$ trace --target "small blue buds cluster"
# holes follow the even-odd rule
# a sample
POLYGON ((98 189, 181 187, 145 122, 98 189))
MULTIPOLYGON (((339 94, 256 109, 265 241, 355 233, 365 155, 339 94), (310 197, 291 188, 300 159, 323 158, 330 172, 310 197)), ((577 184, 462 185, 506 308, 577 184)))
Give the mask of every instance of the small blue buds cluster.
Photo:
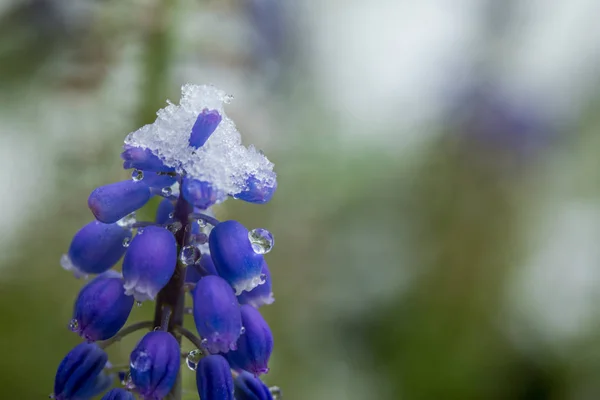
POLYGON ((268 372, 273 343, 271 330, 258 309, 273 302, 271 275, 264 256, 273 247, 273 236, 265 229, 249 230, 237 220, 218 221, 210 208, 230 197, 262 205, 271 199, 277 187, 273 165, 259 150, 241 145, 241 136, 222 108, 231 98, 211 86, 184 85, 180 105, 170 104, 158 112, 156 121, 128 135, 121 155, 125 169, 133 169, 131 179, 98 187, 89 196, 88 205, 95 219, 76 232, 67 253, 61 257, 61 266, 79 278, 91 279, 82 287, 76 299, 69 328, 85 340, 67 354, 58 367, 52 397, 58 400, 85 400, 100 395, 111 387, 115 371, 121 376, 123 386, 106 392, 102 399, 113 400, 181 398, 180 375, 182 362, 195 371, 198 394, 202 400, 281 399, 278 387, 268 388, 258 376, 268 372), (112 367, 104 348, 139 329, 148 330, 131 352, 127 369, 112 367), (155 301, 155 320, 138 322, 125 327, 134 305, 155 301), (134 213, 155 196, 162 197, 154 221, 137 221, 134 213), (197 348, 182 355, 181 340, 188 340, 197 348), (192 314, 196 333, 184 326, 185 314, 192 314), (112 269, 122 260, 121 272, 112 269), (186 298, 192 303, 191 310, 185 307, 186 298))

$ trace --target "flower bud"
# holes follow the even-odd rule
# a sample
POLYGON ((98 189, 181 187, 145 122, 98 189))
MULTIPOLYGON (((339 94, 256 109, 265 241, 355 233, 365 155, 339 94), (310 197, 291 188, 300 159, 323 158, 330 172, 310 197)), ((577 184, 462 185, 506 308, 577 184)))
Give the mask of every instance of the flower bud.
POLYGON ((201 257, 197 265, 193 265, 187 268, 186 275, 186 283, 194 283, 198 282, 201 278, 210 275, 218 275, 215 268, 214 264, 210 255, 205 253, 201 257))
POLYGON ((264 283, 259 285, 250 291, 245 291, 237 296, 240 304, 248 304, 256 308, 266 305, 272 304, 275 301, 272 290, 271 275, 268 267, 266 261, 263 260, 261 274, 265 279, 264 283))
POLYGON ((228 352, 225 356, 233 369, 244 370, 252 373, 258 375, 268 372, 268 363, 273 347, 273 339, 271 331, 268 325, 258 310, 249 305, 242 305, 241 308, 242 321, 245 331, 240 337, 237 343, 237 350, 228 352))
POLYGON ((197 149, 204 145, 210 136, 216 129, 222 119, 221 115, 219 114, 217 110, 212 110, 204 109, 198 116, 196 121, 192 129, 189 141, 189 145, 197 149))
POLYGON ((113 380, 102 372, 107 362, 108 357, 104 351, 95 344, 85 343, 81 343, 70 351, 65 358, 61 361, 56 374, 54 386, 54 398, 57 400, 78 400, 92 398, 108 388, 113 380))
POLYGON ((141 182, 152 188, 157 188, 161 189, 163 188, 172 186, 173 184, 177 182, 177 178, 174 176, 148 171, 143 172, 143 177, 140 182, 141 182))
POLYGON ((236 342, 240 335, 242 323, 239 305, 232 289, 226 281, 219 277, 210 275, 199 280, 193 293, 193 314, 198 333, 202 336, 207 350, 212 353, 216 353, 221 352, 225 353, 232 349, 236 348, 236 342))
POLYGON ((277 183, 275 173, 272 173, 272 179, 264 180, 259 180, 253 175, 248 178, 246 182, 246 189, 241 192, 234 195, 233 197, 250 203, 263 204, 269 202, 277 189, 277 183))
POLYGON ((251 290, 263 282, 261 278, 261 272, 263 260, 263 256, 256 253, 253 249, 248 236, 250 232, 240 223, 233 220, 229 220, 220 223, 214 227, 209 236, 209 244, 211 255, 218 273, 224 279, 233 287, 238 295, 245 291, 251 290))
POLYGON ((101 399, 102 400, 135 400, 135 399, 134 395, 130 392, 124 389, 120 388, 115 388, 106 393, 101 399))
POLYGON ((175 172, 174 168, 165 166, 161 159, 150 151, 150 149, 125 145, 124 150, 121 154, 121 158, 124 160, 123 167, 125 169, 135 168, 143 171, 164 172, 175 172))
POLYGON ((210 183, 186 177, 184 177, 182 181, 181 190, 181 194, 186 201, 194 206, 204 210, 208 208, 224 197, 221 193, 214 189, 210 183))
POLYGON ((89 341, 106 340, 115 335, 123 326, 126 322, 132 309, 134 301, 133 297, 125 294, 123 286, 123 280, 118 273, 110 271, 107 273, 99 276, 84 286, 79 293, 75 303, 71 329, 89 341))
POLYGON ((145 205, 150 199, 152 195, 150 187, 140 181, 127 180, 110 184, 96 188, 90 195, 88 201, 88 205, 97 220, 104 223, 113 223, 145 205))
POLYGON ((104 272, 112 267, 122 256, 125 252, 125 248, 123 242, 130 239, 132 235, 130 230, 123 228, 117 224, 106 224, 96 221, 94 221, 86 225, 75 234, 69 248, 68 254, 63 256, 61 262, 64 268, 68 270, 72 270, 76 275, 99 274, 104 272))
POLYGON ((233 381, 230 368, 228 362, 220 355, 210 355, 201 359, 198 364, 196 371, 196 380, 199 397, 203 400, 234 400, 234 392, 233 381))
POLYGON ((243 371, 238 375, 234 381, 235 395, 236 400, 274 400, 268 388, 261 380, 250 373, 243 371))
POLYGON ((176 381, 180 366, 180 351, 178 342, 170 333, 162 331, 154 331, 146 334, 138 343, 130 355, 130 375, 137 392, 145 399, 163 399, 171 390, 176 381))
POLYGON ((172 201, 168 199, 163 199, 159 204, 158 208, 157 208, 155 220, 157 224, 168 224, 173 222, 174 220, 172 215, 174 212, 175 207, 172 201))
POLYGON ((124 286, 126 295, 133 295, 137 301, 152 300, 169 281, 174 272, 177 260, 177 246, 174 236, 166 229, 155 226, 150 226, 139 230, 137 234, 132 241, 124 258, 123 265, 124 286))

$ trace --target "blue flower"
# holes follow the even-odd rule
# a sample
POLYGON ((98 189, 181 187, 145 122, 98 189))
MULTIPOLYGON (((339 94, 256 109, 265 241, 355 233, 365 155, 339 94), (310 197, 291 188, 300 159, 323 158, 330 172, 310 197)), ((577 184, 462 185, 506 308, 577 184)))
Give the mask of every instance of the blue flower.
POLYGON ((240 337, 237 344, 237 350, 228 352, 225 356, 233 368, 239 370, 244 370, 252 373, 258 375, 268 372, 268 362, 270 358, 273 347, 273 339, 271 331, 268 325, 258 310, 249 305, 242 305, 241 308, 242 321, 245 331, 240 337))
POLYGON ((235 395, 236 400, 274 400, 268 388, 261 380, 245 370, 238 375, 234 381, 235 395))
POLYGON ((165 166, 159 157, 152 153, 150 149, 146 148, 136 147, 128 145, 124 145, 124 150, 121 154, 121 158, 124 160, 123 167, 125 169, 135 168, 143 171, 164 172, 174 172, 174 168, 165 166))
POLYGON ((210 136, 216 129, 222 119, 221 115, 219 114, 217 110, 212 110, 204 109, 198 116, 195 123, 192 128, 189 141, 190 146, 197 149, 204 145, 210 136))
POLYGON ((254 251, 248 236, 250 232, 240 223, 234 220, 230 220, 219 223, 211 232, 209 238, 209 244, 211 255, 218 273, 224 279, 233 287, 238 295, 244 291, 251 290, 264 281, 261 278, 261 272, 263 261, 263 256, 254 251))
POLYGON ((175 176, 166 174, 147 171, 142 173, 143 176, 140 182, 145 184, 151 188, 156 188, 160 189, 171 186, 177 182, 177 178, 175 176))
POLYGON ((68 254, 63 256, 61 262, 64 268, 74 272, 76 276, 81 276, 89 274, 100 274, 111 268, 122 257, 125 252, 125 248, 123 242, 130 239, 132 235, 130 230, 123 228, 116 224, 106 224, 96 221, 94 221, 86 225, 75 234, 69 248, 68 254))
POLYGON ((193 293, 193 311, 194 319, 198 333, 202 336, 207 350, 212 353, 222 352, 224 353, 232 349, 236 348, 236 342, 240 335, 242 326, 242 322, 239 305, 232 289, 226 281, 219 277, 211 275, 203 278, 197 283, 193 293))
POLYGON ((228 362, 221 355, 210 355, 201 359, 198 364, 196 371, 196 382, 199 396, 203 400, 234 400, 234 391, 233 380, 228 362))
POLYGON ((268 267, 266 261, 263 260, 261 274, 264 278, 265 282, 259 285, 250 291, 245 291, 237 296, 240 304, 248 304, 256 308, 266 305, 272 304, 275 301, 272 290, 271 275, 268 267))
POLYGON ((130 355, 130 374, 137 391, 143 398, 148 400, 161 399, 170 392, 176 381, 180 366, 180 350, 178 342, 170 333, 162 331, 154 331, 146 334, 138 343, 130 355))
POLYGON ((274 172, 271 179, 267 180, 259 180, 252 174, 246 181, 246 188, 242 191, 234 195, 234 198, 242 200, 250 203, 263 204, 269 202, 277 189, 277 183, 274 172))
POLYGON ((173 215, 175 207, 171 200, 165 198, 160 202, 156 212, 156 216, 155 219, 156 223, 161 225, 168 224, 174 222, 173 215))
POLYGON ((95 396, 108 388, 113 380, 102 372, 108 360, 106 353, 95 344, 83 343, 77 346, 69 352, 65 358, 61 361, 56 374, 54 386, 54 398, 57 400, 85 400, 95 396))
POLYGON ((216 191, 210 183, 185 177, 184 176, 181 187, 181 194, 186 201, 194 206, 204 210, 208 208, 224 197, 220 192, 216 191))
POLYGON ((174 272, 177 261, 177 245, 174 237, 170 231, 160 227, 151 226, 138 230, 138 234, 133 239, 124 258, 123 265, 124 286, 126 294, 134 296, 137 301, 142 301, 155 298, 159 291, 167 284, 174 272))
POLYGON ((111 390, 104 395, 101 400, 135 400, 135 399, 134 395, 130 392, 124 389, 118 388, 116 388, 111 390))
POLYGON ((134 298, 125 294, 123 286, 123 281, 117 272, 100 275, 82 288, 75 303, 71 329, 87 340, 90 341, 105 340, 115 335, 123 326, 126 322, 133 306, 134 298))
POLYGON ((204 253, 201 257, 199 261, 196 265, 192 265, 187 268, 186 275, 186 283, 196 283, 202 278, 209 275, 218 275, 211 257, 210 254, 204 253))
POLYGON ((88 201, 88 206, 98 221, 105 223, 113 223, 144 206, 150 199, 152 195, 150 187, 140 181, 127 180, 110 184, 96 188, 90 195, 88 201))

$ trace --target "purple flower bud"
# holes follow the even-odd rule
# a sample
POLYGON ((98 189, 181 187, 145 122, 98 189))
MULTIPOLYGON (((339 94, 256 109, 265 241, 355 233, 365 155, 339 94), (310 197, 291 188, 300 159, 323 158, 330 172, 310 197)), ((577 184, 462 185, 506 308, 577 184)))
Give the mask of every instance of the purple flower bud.
POLYGON ((227 281, 235 290, 238 295, 245 291, 251 290, 264 281, 261 278, 261 272, 263 260, 263 256, 256 253, 253 249, 248 236, 250 232, 240 223, 233 220, 229 220, 220 223, 214 227, 209 236, 209 245, 212 258, 219 275, 227 281))
POLYGON ((157 188, 161 189, 163 188, 172 186, 178 179, 174 176, 148 171, 143 172, 143 177, 140 182, 141 182, 152 188, 157 188))
POLYGON ((155 226, 151 226, 138 230, 138 234, 134 237, 124 258, 122 271, 125 281, 124 287, 126 295, 133 295, 137 301, 152 300, 169 281, 174 272, 177 260, 177 247, 175 239, 171 232, 163 228, 155 226))
POLYGON ((234 400, 234 394, 233 380, 228 362, 220 355, 210 355, 201 359, 198 364, 196 371, 196 380, 199 397, 203 400, 234 400))
POLYGON ((150 199, 152 195, 149 187, 143 183, 131 180, 127 180, 110 184, 96 188, 90 195, 88 201, 88 205, 97 220, 106 223, 113 223, 145 205, 150 199))
POLYGON ((130 374, 137 391, 143 398, 148 400, 161 399, 166 396, 171 390, 176 381, 180 366, 180 351, 178 342, 170 333, 162 331, 154 331, 146 334, 138 343, 130 355, 130 374))
POLYGON ((123 288, 123 281, 118 273, 111 271, 103 275, 97 277, 82 288, 75 303, 71 329, 87 340, 90 341, 105 340, 115 335, 123 326, 126 322, 133 306, 134 298, 126 295, 123 288))
POLYGON ((243 371, 238 375, 234 381, 235 395, 236 400, 274 400, 268 388, 261 380, 250 373, 243 371))
POLYGON ((275 301, 272 290, 271 275, 267 263, 263 260, 261 275, 265 277, 265 282, 259 285, 250 291, 245 291, 238 295, 238 300, 240 304, 248 304, 256 308, 266 305, 272 304, 275 301))
POLYGON ((186 283, 196 283, 202 278, 209 275, 218 275, 211 257, 210 254, 204 253, 201 257, 198 263, 187 268, 186 275, 186 283))
POLYGON ((111 390, 104 395, 101 400, 135 400, 135 399, 134 395, 130 392, 124 389, 118 388, 116 388, 111 390))
POLYGON ((95 344, 85 343, 81 343, 70 351, 65 358, 61 361, 56 374, 54 386, 54 398, 57 400, 82 400, 94 397, 109 387, 112 380, 109 376, 101 373, 107 362, 108 358, 105 352, 95 344))
POLYGON ((236 348, 236 342, 240 335, 242 323, 239 305, 232 289, 226 281, 219 277, 210 275, 199 280, 193 293, 193 313, 196 326, 198 332, 203 338, 206 347, 209 352, 214 353, 222 352, 225 353, 232 349, 236 348))
POLYGON ((143 171, 166 172, 175 172, 174 168, 165 166, 159 157, 153 154, 149 149, 125 145, 124 150, 121 154, 121 158, 124 160, 123 167, 125 169, 135 168, 143 171))
POLYGON ((105 224, 97 221, 93 221, 85 226, 76 233, 70 245, 68 254, 63 256, 61 262, 64 268, 68 270, 72 270, 76 275, 97 274, 102 273, 111 268, 122 256, 126 252, 122 242, 131 238, 131 231, 123 228, 116 224, 105 224))
POLYGON ((204 144, 215 130, 221 121, 222 117, 217 110, 212 110, 204 109, 198 116, 196 121, 192 129, 189 141, 189 145, 197 149, 204 145, 204 144))
POLYGON ((181 194, 186 201, 194 206, 204 210, 208 208, 220 200, 222 200, 223 195, 212 187, 211 183, 185 177, 184 176, 181 187, 181 194))
POLYGON ((265 181, 260 181, 254 176, 250 176, 246 183, 246 189, 243 191, 234 195, 233 197, 247 202, 261 204, 269 202, 277 189, 277 182, 274 175, 272 179, 265 181))
POLYGON ((168 224, 174 221, 172 214, 175 208, 173 202, 170 200, 165 198, 160 202, 156 212, 155 220, 157 224, 168 224))
POLYGON ((268 325, 258 310, 249 305, 242 305, 241 308, 242 321, 245 331, 238 341, 238 346, 237 350, 228 352, 225 356, 233 369, 244 370, 257 375, 269 372, 268 363, 273 347, 273 339, 271 331, 268 325))

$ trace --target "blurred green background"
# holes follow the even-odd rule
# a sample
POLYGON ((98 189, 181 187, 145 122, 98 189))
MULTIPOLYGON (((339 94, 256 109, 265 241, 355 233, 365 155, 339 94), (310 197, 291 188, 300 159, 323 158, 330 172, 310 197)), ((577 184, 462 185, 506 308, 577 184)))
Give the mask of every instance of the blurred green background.
MULTIPOLYGON (((600 399, 600 197, 600 28, 597 22, 600 6, 596 0, 457 0, 453 1, 353 0, 1 0, 0 5, 0 185, 2 189, 0 227, 0 398, 38 399, 50 394, 57 365, 79 338, 67 329, 74 297, 83 283, 61 269, 58 262, 77 229, 92 218, 85 201, 94 187, 127 177, 118 157, 124 136, 152 120, 168 98, 177 103, 182 83, 212 83, 236 97, 227 110, 248 144, 253 143, 276 163, 280 188, 271 203, 262 207, 229 200, 216 211, 220 218, 236 218, 249 227, 266 227, 275 234, 275 248, 267 257, 272 272, 276 302, 263 310, 276 338, 268 384, 282 386, 286 400, 431 399, 600 399)), ((134 335, 111 349, 111 361, 122 363, 138 337, 134 335)), ((133 310, 133 321, 153 315, 151 303, 133 310)), ((195 398, 192 373, 184 370, 187 400, 195 398)), ((141 213, 150 217, 154 203, 141 213)))

